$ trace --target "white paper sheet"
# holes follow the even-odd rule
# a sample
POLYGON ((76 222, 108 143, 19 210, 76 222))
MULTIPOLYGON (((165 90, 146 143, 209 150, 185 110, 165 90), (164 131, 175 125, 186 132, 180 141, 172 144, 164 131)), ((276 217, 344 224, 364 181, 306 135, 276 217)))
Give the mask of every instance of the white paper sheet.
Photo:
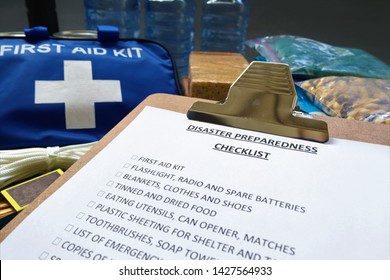
POLYGON ((324 144, 281 137, 188 120, 183 114, 150 107, 146 107, 134 121, 103 150, 21 223, 1 244, 1 259, 186 259, 190 260, 211 259, 390 259, 390 241, 389 224, 390 147, 335 139, 324 144))

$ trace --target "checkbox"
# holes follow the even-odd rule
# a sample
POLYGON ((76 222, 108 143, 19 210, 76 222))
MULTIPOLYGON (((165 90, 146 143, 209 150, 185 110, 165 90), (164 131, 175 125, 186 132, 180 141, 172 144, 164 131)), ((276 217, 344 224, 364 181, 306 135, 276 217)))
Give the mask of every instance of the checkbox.
POLYGON ((101 190, 101 192, 100 190, 97 194, 97 196, 101 197, 104 196, 105 192, 101 190))
POLYGON ((139 157, 137 155, 133 155, 131 158, 133 160, 135 160, 139 157))
POLYGON ((40 260, 44 260, 47 259, 48 255, 49 257, 49 253, 44 251, 44 253, 43 251, 39 257, 40 260))
POLYGON ((122 166, 125 168, 128 168, 132 165, 130 163, 126 163, 122 166))
POLYGON ((70 224, 68 224, 65 229, 65 231, 70 232, 73 228, 74 226, 70 224))
POLYGON ((85 213, 81 212, 75 217, 78 219, 82 219, 84 217, 85 213))
POLYGON ((118 172, 114 175, 117 177, 121 177, 123 173, 124 172, 118 172))
POLYGON ((108 181, 106 185, 108 186, 112 186, 114 183, 114 181, 108 181))
POLYGON ((95 204, 97 202, 91 201, 87 204, 87 208, 88 207, 92 208, 95 204))
POLYGON ((63 240, 61 238, 57 237, 57 239, 56 237, 52 243, 53 245, 57 246, 59 244, 61 244, 59 243, 63 240))

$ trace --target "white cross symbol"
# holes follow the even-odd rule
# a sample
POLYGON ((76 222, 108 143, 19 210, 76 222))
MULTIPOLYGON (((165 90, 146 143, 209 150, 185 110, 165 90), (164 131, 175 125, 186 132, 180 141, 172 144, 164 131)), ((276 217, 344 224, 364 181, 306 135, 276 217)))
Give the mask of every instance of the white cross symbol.
POLYGON ((119 80, 92 80, 92 68, 91 61, 64 61, 64 80, 52 81, 35 81, 35 104, 64 103, 65 107, 66 129, 73 129, 96 128, 95 117, 95 102, 122 102, 122 97, 119 80))

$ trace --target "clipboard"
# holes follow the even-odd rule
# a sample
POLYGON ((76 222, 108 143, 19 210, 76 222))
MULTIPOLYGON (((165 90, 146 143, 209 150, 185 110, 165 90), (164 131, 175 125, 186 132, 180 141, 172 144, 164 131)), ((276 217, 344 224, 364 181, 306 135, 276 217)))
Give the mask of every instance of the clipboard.
MULTIPOLYGON (((137 107, 87 153, 78 161, 73 165, 57 180, 24 210, 20 213, 0 231, 0 242, 2 242, 13 230, 19 223, 46 199, 59 188, 87 163, 113 139, 128 125, 129 125, 146 106, 150 106, 182 113, 186 113, 194 103, 198 101, 216 103, 208 100, 196 99, 190 97, 178 96, 174 96, 167 94, 154 94, 147 98, 137 107)), ((390 146, 390 127, 386 125, 365 123, 359 121, 351 120, 338 119, 330 117, 321 116, 316 118, 327 122, 330 137, 376 144, 386 145, 390 146)))
MULTIPOLYGON (((16 217, 6 226, 0 231, 0 243, 31 213, 45 200, 65 183, 85 165, 98 153, 102 150, 118 135, 139 115, 146 106, 154 107, 181 113, 187 113, 195 102, 215 103, 214 101, 204 100, 181 96, 176 96, 160 93, 149 96, 131 112, 106 135, 88 152, 78 161, 73 165, 57 180, 47 189, 22 212, 16 217)), ((339 119, 328 117, 315 117, 318 119, 326 122, 330 138, 338 138, 390 146, 390 126, 378 124, 364 123, 358 121, 339 119)))

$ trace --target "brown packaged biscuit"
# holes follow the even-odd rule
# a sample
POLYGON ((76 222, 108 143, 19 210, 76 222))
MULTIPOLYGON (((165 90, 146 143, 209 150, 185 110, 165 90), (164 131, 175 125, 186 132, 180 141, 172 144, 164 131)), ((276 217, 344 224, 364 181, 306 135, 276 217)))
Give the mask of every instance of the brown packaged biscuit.
POLYGON ((189 65, 189 88, 187 92, 187 96, 219 101, 223 101, 225 100, 231 84, 238 78, 248 65, 247 61, 241 54, 235 53, 211 52, 192 52, 190 56, 189 65))
POLYGON ((300 86, 306 90, 309 97, 316 104, 326 113, 332 116, 349 119, 354 119, 369 122, 390 124, 390 80, 365 78, 346 76, 330 76, 321 78, 308 80, 300 83, 300 86))

